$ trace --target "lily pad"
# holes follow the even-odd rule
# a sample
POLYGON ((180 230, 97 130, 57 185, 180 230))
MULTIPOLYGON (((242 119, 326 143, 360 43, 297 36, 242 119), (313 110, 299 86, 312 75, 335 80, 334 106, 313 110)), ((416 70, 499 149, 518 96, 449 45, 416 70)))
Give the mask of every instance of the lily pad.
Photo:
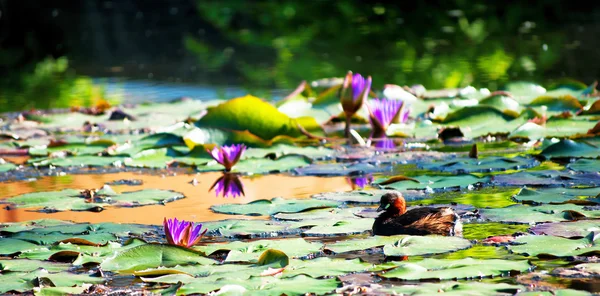
POLYGON ((65 234, 56 232, 44 234, 37 233, 32 231, 25 231, 14 234, 10 237, 14 239, 18 239, 31 242, 36 244, 43 245, 47 245, 66 240, 70 239, 74 239, 83 240, 96 245, 102 245, 107 243, 110 241, 116 241, 117 237, 110 233, 106 233, 76 234, 65 234))
POLYGON ((181 194, 173 191, 152 189, 128 192, 106 196, 99 202, 89 202, 81 195, 81 190, 69 189, 58 191, 29 193, 0 200, 0 203, 6 203, 11 204, 11 207, 18 208, 32 208, 41 211, 63 211, 72 210, 77 211, 88 210, 92 210, 110 205, 121 206, 140 206, 156 204, 162 204, 184 198, 181 194))
POLYGON ((42 260, 48 260, 58 254, 69 254, 70 256, 76 258, 72 265, 82 265, 85 263, 93 262, 100 263, 108 256, 115 254, 115 252, 121 251, 145 244, 145 241, 137 239, 133 239, 122 246, 120 243, 111 241, 103 245, 92 245, 76 244, 77 241, 65 243, 60 242, 56 244, 34 249, 26 250, 17 257, 22 258, 42 260))
POLYGON ((578 159, 576 162, 568 164, 567 167, 568 168, 572 170, 578 171, 589 172, 594 172, 599 173, 600 171, 600 160, 594 159, 578 159))
POLYGON ((117 253, 112 257, 105 259, 100 265, 103 270, 110 271, 128 272, 162 266, 168 267, 180 264, 189 264, 191 263, 207 265, 214 264, 213 260, 202 256, 197 252, 177 246, 157 244, 146 244, 122 251, 117 253))
POLYGON ((503 283, 466 282, 447 281, 449 282, 435 283, 425 283, 417 285, 411 285, 393 286, 389 288, 380 289, 383 292, 390 293, 399 293, 413 296, 416 295, 434 295, 439 293, 443 293, 443 295, 453 295, 492 296, 508 294, 513 295, 520 291, 524 291, 526 288, 520 285, 514 285, 503 283))
MULTIPOLYGON (((411 181, 397 182, 387 185, 386 183, 385 188, 390 188, 402 191, 410 189, 421 190, 430 189, 440 191, 455 189, 466 188, 470 185, 474 185, 478 183, 486 183, 490 181, 490 177, 479 178, 473 175, 447 176, 424 175, 413 177, 421 183, 418 184, 411 181)), ((379 178, 378 183, 381 183, 386 180, 380 179, 379 178)))
POLYGON ((66 271, 72 267, 72 264, 50 262, 46 261, 23 259, 4 259, 0 261, 0 270, 4 273, 9 272, 30 272, 39 269, 43 269, 53 273, 55 272, 66 271))
POLYGON ((324 159, 329 158, 333 156, 335 152, 333 149, 327 148, 321 146, 317 147, 308 146, 302 147, 284 144, 276 144, 271 147, 267 148, 248 148, 243 156, 244 159, 249 158, 263 158, 268 155, 272 155, 278 158, 285 155, 294 154, 303 155, 312 159, 324 159))
POLYGON ((523 205, 518 204, 503 208, 489 209, 482 209, 481 214, 483 218, 491 221, 509 223, 518 223, 531 224, 543 222, 557 222, 571 220, 573 215, 568 211, 574 211, 588 217, 599 217, 600 213, 593 211, 588 211, 584 210, 584 207, 570 204, 533 206, 523 205))
MULTIPOLYGON (((267 158, 261 158, 257 159, 255 158, 242 160, 235 165, 232 169, 233 172, 241 172, 246 173, 261 174, 277 172, 283 172, 298 168, 307 166, 311 163, 310 159, 303 156, 295 155, 287 155, 274 160, 267 158)), ((212 171, 223 171, 224 167, 214 161, 212 161, 203 166, 198 166, 197 170, 201 172, 212 171)))
POLYGON ((517 201, 535 204, 549 203, 554 204, 558 204, 567 202, 577 199, 574 197, 569 195, 565 195, 553 193, 549 193, 526 188, 522 188, 513 198, 517 201))
MULTIPOLYGON (((382 195, 390 191, 388 190, 357 190, 346 192, 331 192, 316 194, 311 197, 315 199, 331 200, 335 201, 348 203, 367 204, 378 204, 382 195)), ((423 199, 427 196, 422 191, 410 190, 405 192, 404 190, 403 195, 406 201, 423 199)))
POLYGON ((457 126, 464 127, 463 134, 468 138, 473 138, 489 134, 508 133, 515 129, 518 126, 526 122, 526 118, 522 117, 514 118, 503 113, 494 107, 488 106, 474 106, 472 107, 465 107, 447 115, 442 123, 446 126, 457 126))
POLYGON ((323 244, 315 242, 309 242, 301 238, 297 238, 293 239, 269 240, 262 240, 247 242, 236 241, 225 244, 213 244, 196 247, 194 249, 201 251, 206 254, 209 255, 219 250, 230 250, 230 251, 225 261, 234 262, 238 261, 251 262, 256 262, 264 250, 271 249, 275 249, 283 251, 290 257, 300 257, 319 252, 323 245, 323 244))
POLYGON ((17 167, 15 164, 8 162, 7 162, 1 158, 0 159, 0 173, 7 172, 16 168, 17 167))
POLYGON ((419 262, 411 263, 388 263, 383 266, 398 266, 388 271, 379 274, 381 277, 408 280, 414 280, 433 279, 444 280, 486 277, 507 274, 512 271, 516 271, 523 272, 528 271, 531 267, 527 260, 480 259, 466 258, 457 260, 447 259, 434 259, 428 258, 419 262))
POLYGON ((6 273, 1 276, 2 280, 0 283, 0 293, 5 293, 10 291, 23 292, 31 291, 37 286, 33 283, 39 278, 45 278, 49 280, 54 287, 67 287, 80 286, 84 284, 96 284, 104 282, 105 278, 94 277, 87 275, 70 273, 66 272, 50 273, 44 270, 40 270, 28 273, 18 272, 12 272, 6 273))
POLYGON ((51 166, 49 165, 60 167, 84 167, 88 166, 95 167, 118 166, 123 163, 126 157, 116 157, 84 155, 85 156, 80 156, 52 158, 37 158, 29 160, 28 162, 35 166, 51 166))
POLYGON ((596 244, 596 238, 594 233, 589 233, 586 237, 579 239, 571 239, 560 237, 541 235, 529 235, 519 237, 513 241, 514 244, 508 245, 507 248, 514 253, 527 255, 528 256, 537 256, 541 255, 557 257, 563 257, 581 255, 596 255, 600 254, 600 246, 596 244))
POLYGON ((292 227, 289 223, 278 222, 276 221, 252 220, 227 220, 206 222, 202 225, 208 229, 207 235, 212 236, 237 237, 238 236, 263 237, 272 237, 281 234, 299 233, 301 231, 292 227))
POLYGON ((583 142, 578 142, 568 139, 564 139, 556 143, 545 148, 540 154, 541 155, 548 159, 557 158, 595 158, 600 157, 600 148, 583 142))
POLYGON ((331 201, 308 199, 293 200, 280 198, 274 198, 270 200, 256 200, 246 204, 232 204, 216 205, 211 207, 211 210, 220 213, 239 215, 248 215, 252 216, 267 215, 272 215, 278 213, 291 213, 298 212, 310 209, 329 207, 335 207, 339 205, 339 202, 331 201))
POLYGON ((563 185, 571 186, 578 185, 595 186, 600 185, 600 175, 593 173, 588 173, 572 174, 568 172, 560 171, 549 170, 545 171, 530 171, 532 172, 525 171, 509 174, 493 176, 493 184, 505 186, 565 186, 563 185))
POLYGON ((434 236, 407 236, 392 244, 386 244, 383 249, 385 256, 417 256, 431 254, 437 254, 450 252, 462 249, 470 248, 471 244, 468 240, 458 237, 434 236))
POLYGON ((360 162, 356 162, 354 163, 326 163, 314 164, 300 168, 294 169, 293 172, 298 175, 309 176, 338 176, 357 175, 361 175, 380 172, 391 171, 391 166, 387 165, 383 166, 360 162))
POLYGON ((421 163, 417 165, 419 168, 444 172, 462 173, 487 172, 512 170, 527 169, 539 165, 539 162, 532 158, 518 157, 511 158, 501 157, 495 157, 493 156, 480 159, 466 158, 459 158, 447 160, 439 162, 421 163))
POLYGON ((282 272, 282 278, 293 277, 302 274, 315 278, 326 277, 333 277, 352 273, 365 271, 373 267, 372 264, 362 262, 358 259, 349 260, 339 259, 333 259, 326 257, 322 257, 310 260, 291 260, 289 266, 282 272))
POLYGON ((310 229, 303 232, 304 235, 309 236, 331 236, 340 235, 359 234, 371 230, 374 219, 368 218, 346 218, 348 219, 330 220, 332 219, 312 220, 304 220, 299 222, 295 222, 294 225, 299 228, 302 227, 311 227, 310 229))
POLYGON ((580 237, 584 237, 593 231, 600 232, 600 220, 594 220, 583 220, 564 222, 548 223, 539 224, 529 229, 531 232, 537 235, 549 235, 563 237, 567 238, 580 237))
POLYGON ((248 96, 232 99, 217 106, 208 108, 207 113, 195 124, 200 127, 214 127, 218 128, 242 131, 247 130, 252 133, 263 139, 268 140, 280 135, 285 135, 295 137, 302 135, 297 125, 298 121, 289 117, 270 104, 256 97, 248 95, 248 96))
POLYGON ((0 255, 7 255, 29 250, 37 249, 42 247, 37 244, 32 243, 28 241, 18 239, 8 238, 2 238, 0 241, 0 255))

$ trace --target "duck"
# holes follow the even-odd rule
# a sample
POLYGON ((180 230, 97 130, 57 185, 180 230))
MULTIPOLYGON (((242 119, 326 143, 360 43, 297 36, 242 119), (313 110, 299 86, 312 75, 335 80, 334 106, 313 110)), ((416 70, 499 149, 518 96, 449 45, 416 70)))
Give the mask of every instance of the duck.
POLYGON ((403 195, 399 192, 394 191, 383 194, 380 200, 380 205, 376 212, 384 211, 375 219, 372 230, 373 235, 386 236, 405 234, 408 235, 426 235, 433 234, 445 236, 462 236, 462 223, 457 213, 451 207, 419 207, 406 211, 406 203, 403 195))

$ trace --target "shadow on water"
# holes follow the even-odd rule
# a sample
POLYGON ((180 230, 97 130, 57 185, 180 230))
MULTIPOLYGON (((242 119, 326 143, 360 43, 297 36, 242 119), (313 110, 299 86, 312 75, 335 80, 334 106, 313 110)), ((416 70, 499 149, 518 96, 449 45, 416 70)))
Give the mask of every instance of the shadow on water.
POLYGON ((96 223, 107 222, 151 224, 161 224, 164 217, 177 217, 181 219, 197 221, 208 221, 237 218, 250 219, 260 219, 260 217, 236 216, 215 213, 210 210, 210 206, 219 204, 234 203, 246 203, 260 199, 269 199, 274 197, 293 198, 307 198, 316 193, 332 191, 351 190, 350 186, 344 178, 295 177, 282 174, 253 177, 232 175, 228 176, 221 173, 206 173, 194 175, 185 174, 173 176, 162 176, 150 175, 127 172, 123 173, 92 175, 72 175, 45 177, 33 182, 21 181, 6 184, 0 188, 0 196, 7 197, 33 192, 54 191, 65 189, 93 189, 100 188, 106 183, 118 180, 140 179, 144 183, 138 186, 122 185, 110 185, 117 193, 147 189, 154 189, 173 190, 184 194, 186 198, 162 205, 154 205, 130 208, 108 207, 103 212, 73 211, 68 211, 53 213, 43 213, 31 211, 27 209, 16 209, 12 210, 0 209, 0 222, 13 222, 37 219, 57 219, 96 223), (244 195, 238 195, 233 199, 231 184, 243 184, 244 195), (221 189, 217 188, 218 184, 222 184, 221 189), (230 193, 227 197, 223 197, 225 193, 230 193), (225 184, 226 179, 229 183, 225 184))

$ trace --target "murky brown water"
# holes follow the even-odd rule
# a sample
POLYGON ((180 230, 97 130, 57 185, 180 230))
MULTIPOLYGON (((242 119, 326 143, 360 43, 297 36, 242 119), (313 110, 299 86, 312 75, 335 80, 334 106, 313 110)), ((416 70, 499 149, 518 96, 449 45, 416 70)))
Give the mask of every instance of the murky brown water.
POLYGON ((110 207, 100 213, 67 211, 55 213, 41 213, 24 209, 6 210, 3 206, 0 212, 0 222, 13 222, 37 219, 58 219, 92 223, 109 222, 151 224, 161 224, 164 217, 176 217, 180 219, 196 221, 211 221, 237 217, 244 218, 259 218, 261 217, 236 216, 214 213, 209 209, 212 205, 228 203, 247 203, 254 200, 277 197, 292 198, 307 198, 316 193, 352 189, 351 185, 342 177, 329 178, 307 177, 295 177, 281 174, 256 177, 248 176, 239 177, 244 186, 245 196, 235 198, 229 197, 217 197, 214 190, 209 192, 210 187, 220 177, 222 173, 206 173, 194 175, 160 176, 128 172, 123 173, 91 175, 93 174, 45 177, 33 182, 22 181, 18 182, 4 183, 0 185, 0 196, 7 197, 33 192, 62 190, 70 188, 75 189, 89 189, 100 188, 107 182, 124 179, 142 179, 144 184, 139 186, 117 185, 110 186, 117 192, 134 191, 145 189, 156 189, 173 190, 184 194, 186 198, 163 205, 158 205, 129 208, 110 207), (195 178, 199 181, 195 187, 189 182, 195 178))

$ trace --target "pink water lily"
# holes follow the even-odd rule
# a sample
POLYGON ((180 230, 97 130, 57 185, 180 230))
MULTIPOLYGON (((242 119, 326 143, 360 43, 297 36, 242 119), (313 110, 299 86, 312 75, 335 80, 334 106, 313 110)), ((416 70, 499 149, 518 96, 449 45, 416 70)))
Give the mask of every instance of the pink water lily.
POLYGON ((397 116, 400 122, 405 122, 408 118, 408 111, 402 112, 403 101, 399 100, 383 98, 385 99, 373 99, 368 102, 367 105, 370 115, 370 121, 373 128, 372 137, 384 137, 387 129, 397 116))
POLYGON ((169 244, 176 245, 188 248, 198 243, 204 234, 206 233, 207 229, 201 232, 202 228, 202 224, 196 224, 194 227, 194 223, 182 220, 180 222, 177 218, 173 219, 168 219, 164 218, 163 224, 166 237, 169 244))
POLYGON ((238 162, 243 154, 247 148, 244 144, 236 144, 228 146, 216 147, 211 150, 207 150, 211 155, 217 162, 225 167, 225 171, 229 172, 234 165, 238 162))
POLYGON ((360 73, 353 74, 350 70, 346 75, 339 93, 340 101, 346 117, 346 137, 350 136, 349 135, 351 118, 363 105, 367 98, 370 92, 372 81, 371 75, 365 79, 360 73))
POLYGON ((226 173, 222 175, 224 176, 219 177, 211 187, 209 190, 210 191, 214 188, 217 196, 221 195, 226 198, 226 197, 231 196, 234 198, 245 195, 244 190, 243 184, 239 178, 236 174, 226 173))

